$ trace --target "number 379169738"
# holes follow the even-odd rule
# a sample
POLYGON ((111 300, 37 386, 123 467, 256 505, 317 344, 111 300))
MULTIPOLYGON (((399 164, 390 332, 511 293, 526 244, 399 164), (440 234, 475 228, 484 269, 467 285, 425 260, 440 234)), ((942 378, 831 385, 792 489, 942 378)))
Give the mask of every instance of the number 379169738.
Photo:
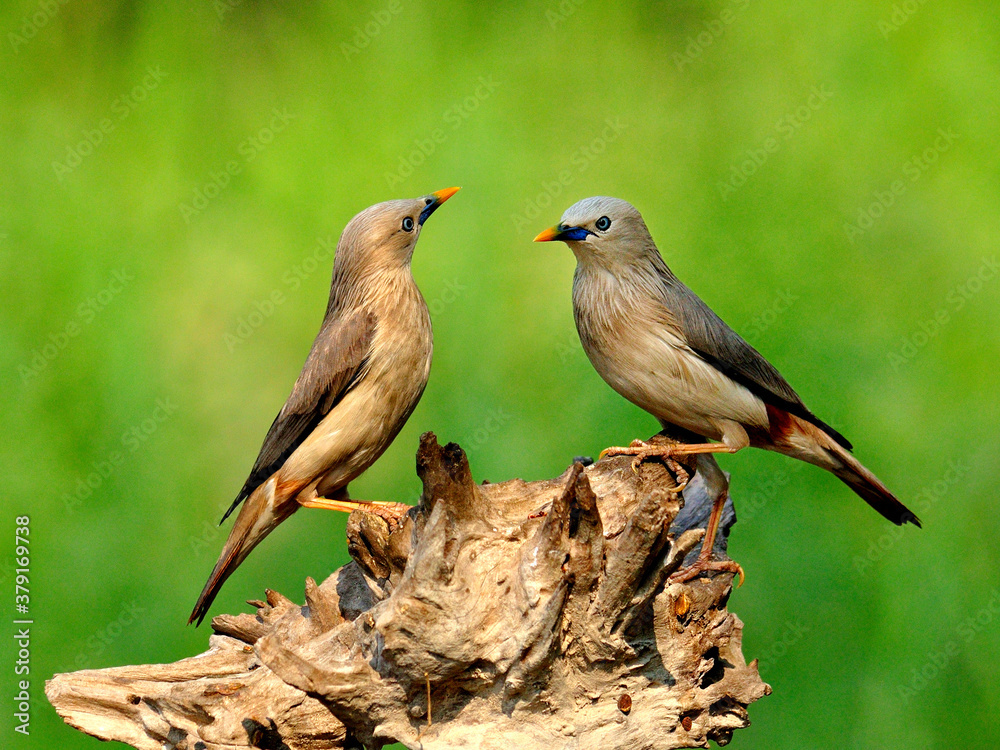
POLYGON ((29 546, 30 520, 28 516, 20 516, 15 519, 16 524, 15 537, 15 563, 17 567, 15 571, 15 603, 19 612, 24 613, 29 602, 29 587, 30 551, 29 546))

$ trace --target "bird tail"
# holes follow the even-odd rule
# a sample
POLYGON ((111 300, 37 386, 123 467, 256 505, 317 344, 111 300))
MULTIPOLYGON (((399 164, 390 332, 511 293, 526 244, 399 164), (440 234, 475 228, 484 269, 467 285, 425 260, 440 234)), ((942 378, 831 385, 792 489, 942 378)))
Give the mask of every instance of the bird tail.
MULTIPOLYGON (((835 439, 819 428, 797 417, 789 415, 794 423, 800 436, 804 433, 810 439, 807 451, 798 452, 796 456, 830 471, 845 483, 874 509, 888 520, 900 526, 908 522, 921 527, 920 519, 900 501, 893 494, 882 482, 835 439)), ((798 443, 799 448, 805 447, 800 441, 793 438, 791 442, 798 443)))
POLYGON ((832 472, 886 519, 898 525, 909 523, 921 527, 920 519, 900 501, 893 494, 875 475, 864 466, 836 439, 815 425, 796 416, 769 408, 768 413, 772 423, 772 444, 767 447, 811 463, 832 472))
POLYGON ((188 624, 196 621, 196 627, 201 624, 222 585, 254 548, 278 525, 287 518, 299 507, 297 502, 280 501, 275 492, 276 482, 273 476, 256 489, 246 501, 240 511, 220 556, 192 611, 188 624))
POLYGON ((919 527, 923 526, 918 517, 908 508, 870 471, 842 446, 832 441, 834 448, 823 446, 834 455, 840 467, 832 469, 833 473, 886 519, 900 526, 908 522, 919 527))

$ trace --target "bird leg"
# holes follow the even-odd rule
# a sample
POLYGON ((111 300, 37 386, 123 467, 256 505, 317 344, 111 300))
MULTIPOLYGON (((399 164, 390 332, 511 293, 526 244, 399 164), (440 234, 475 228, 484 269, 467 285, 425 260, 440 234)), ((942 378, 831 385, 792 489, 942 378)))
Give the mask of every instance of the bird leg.
POLYGON ((699 554, 695 563, 672 574, 668 580, 672 583, 681 583, 689 581, 707 571, 720 571, 734 573, 739 576, 739 586, 743 584, 745 577, 742 567, 733 560, 713 560, 714 544, 725 503, 729 496, 728 483, 713 459, 699 460, 699 471, 703 472, 707 487, 711 490, 714 484, 718 486, 699 554))
POLYGON ((356 510, 360 510, 377 515, 388 521, 400 521, 413 506, 402 503, 381 501, 359 501, 344 499, 333 499, 318 497, 308 500, 299 500, 300 505, 307 508, 319 508, 350 513, 356 510))
POLYGON ((676 572, 669 577, 670 582, 686 582, 707 571, 730 572, 739 575, 739 586, 744 582, 745 575, 741 566, 733 560, 712 560, 714 545, 728 493, 728 481, 711 454, 736 452, 739 448, 720 443, 683 443, 657 444, 635 439, 628 447, 608 447, 600 455, 599 460, 606 456, 635 455, 631 468, 637 472, 642 461, 654 456, 662 459, 677 477, 678 486, 677 491, 682 491, 687 487, 690 476, 684 468, 674 460, 674 456, 697 456, 697 473, 703 477, 709 492, 714 498, 699 556, 693 565, 676 572))
POLYGON ((614 446, 604 449, 599 456, 599 461, 606 456, 631 455, 635 456, 632 465, 633 470, 637 472, 641 463, 651 457, 658 457, 668 460, 676 456, 718 453, 731 453, 738 450, 723 443, 677 444, 653 444, 640 440, 635 440, 627 447, 618 447, 614 446))

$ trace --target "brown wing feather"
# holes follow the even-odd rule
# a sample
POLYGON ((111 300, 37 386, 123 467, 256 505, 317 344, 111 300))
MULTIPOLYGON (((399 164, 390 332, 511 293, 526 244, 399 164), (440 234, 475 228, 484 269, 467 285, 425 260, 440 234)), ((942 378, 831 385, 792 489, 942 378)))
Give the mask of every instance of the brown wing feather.
POLYGON ((221 520, 224 521, 242 501, 275 472, 354 385, 365 366, 377 323, 375 316, 369 312, 358 310, 342 318, 332 311, 324 321, 289 397, 269 429, 255 463, 242 489, 221 520))
POLYGON ((745 387, 765 402, 789 412, 817 426, 848 451, 853 447, 846 438, 813 414, 776 368, 731 328, 694 293, 675 277, 656 252, 655 256, 658 261, 657 270, 663 282, 664 301, 677 320, 691 349, 719 371, 745 387))

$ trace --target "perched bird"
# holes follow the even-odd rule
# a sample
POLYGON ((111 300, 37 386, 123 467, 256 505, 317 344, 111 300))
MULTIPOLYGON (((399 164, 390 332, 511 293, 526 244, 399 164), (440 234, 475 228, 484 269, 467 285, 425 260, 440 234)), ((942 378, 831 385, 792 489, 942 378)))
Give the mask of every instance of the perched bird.
POLYGON ((418 199, 391 201, 374 205, 355 216, 347 225, 336 248, 328 307, 318 334, 291 393, 270 428, 248 479, 222 520, 245 500, 219 559, 188 621, 201 623, 222 584, 253 549, 269 533, 301 506, 350 511, 361 505, 390 516, 408 507, 393 503, 358 503, 347 499, 347 485, 373 464, 392 442, 416 406, 427 384, 432 356, 432 331, 428 308, 411 274, 411 258, 424 221, 459 188, 447 188, 418 199))
MULTIPOLYGON (((747 446, 772 450, 815 465, 832 472, 884 517, 898 525, 921 522, 851 452, 852 446, 842 435, 814 415, 777 370, 724 322, 668 269, 639 213, 629 202, 609 197, 591 197, 568 208, 557 226, 540 233, 534 241, 565 241, 578 260, 573 281, 574 316, 583 347, 596 370, 619 394, 656 417, 664 428, 688 435, 686 445, 656 446, 637 440, 628 448, 610 447, 602 455, 636 455, 634 466, 647 457, 735 452, 747 446)), ((705 570, 713 540, 706 535, 698 565, 705 570)), ((716 465, 707 454, 699 457, 699 470, 716 465)), ((716 501, 715 522, 725 499, 716 501)))

